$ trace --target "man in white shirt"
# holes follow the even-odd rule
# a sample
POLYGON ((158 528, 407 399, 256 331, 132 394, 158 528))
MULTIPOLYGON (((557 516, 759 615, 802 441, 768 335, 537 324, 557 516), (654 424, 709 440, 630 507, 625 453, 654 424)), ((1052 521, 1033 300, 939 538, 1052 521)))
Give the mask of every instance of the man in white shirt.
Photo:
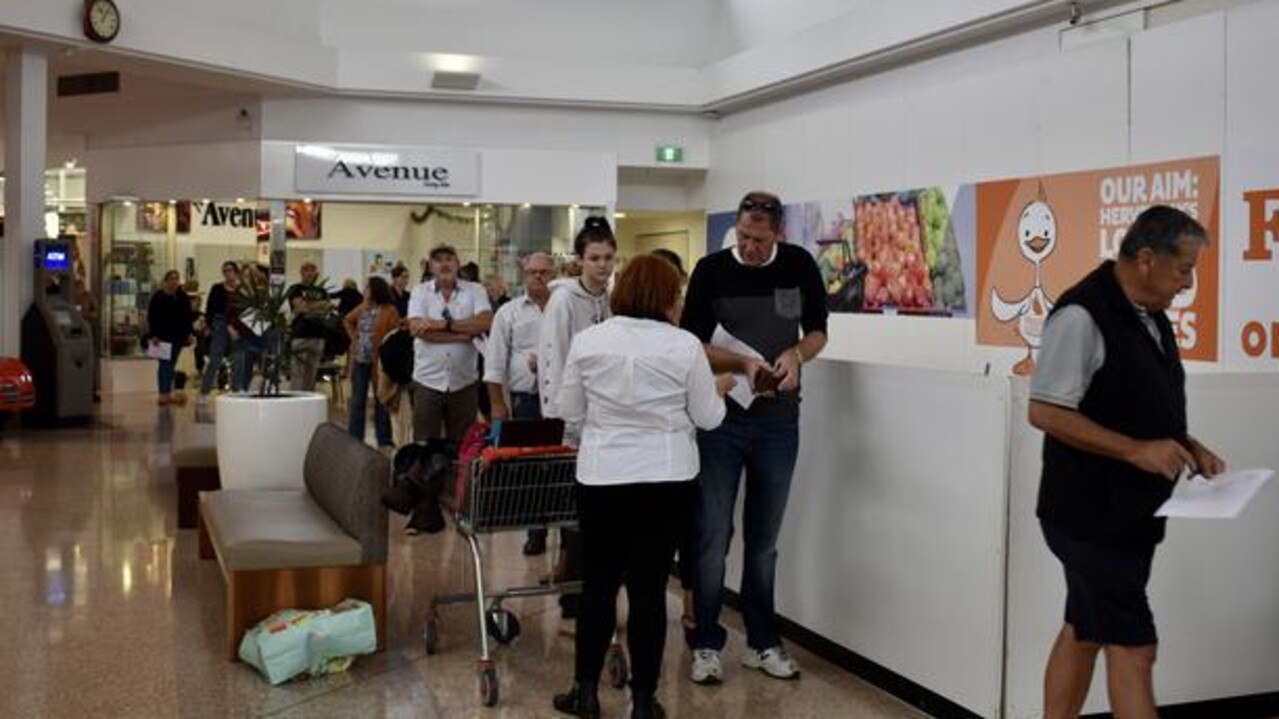
POLYGON ((493 420, 541 418, 537 381, 537 366, 536 349, 543 312, 550 297, 549 280, 555 273, 554 262, 549 255, 540 252, 529 255, 522 264, 525 294, 505 304, 494 316, 489 335, 484 379, 491 403, 493 420))
MULTIPOLYGON (((542 416, 538 391, 536 350, 543 313, 550 296, 549 281, 555 272, 555 263, 548 254, 537 252, 526 257, 523 264, 525 294, 504 304, 494 315, 487 346, 484 377, 493 421, 509 419, 538 419, 542 416)), ((523 551, 528 557, 545 553, 547 532, 546 527, 531 527, 523 551)))
POLYGON ((434 279, 415 287, 410 297, 408 317, 410 332, 416 338, 412 390, 415 440, 419 441, 442 436, 459 442, 477 418, 478 388, 477 352, 473 339, 489 330, 492 314, 486 290, 481 284, 458 279, 459 262, 456 251, 449 245, 438 245, 429 254, 430 268, 434 279))

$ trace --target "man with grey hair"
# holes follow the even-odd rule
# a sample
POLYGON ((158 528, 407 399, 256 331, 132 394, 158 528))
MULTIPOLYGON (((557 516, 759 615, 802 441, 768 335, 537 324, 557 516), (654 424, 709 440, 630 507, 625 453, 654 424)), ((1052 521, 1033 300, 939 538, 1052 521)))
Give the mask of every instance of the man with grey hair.
MULTIPOLYGON (((528 255, 523 262, 524 294, 502 305, 494 315, 488 339, 484 377, 493 420, 541 418, 540 399, 538 392, 536 350, 543 313, 550 296, 549 282, 555 273, 555 262, 548 254, 539 252, 528 255)), ((544 554, 546 546, 546 528, 536 527, 529 530, 523 553, 530 556, 544 554)))
POLYGON ((1172 325, 1164 313, 1178 293, 1192 287, 1195 267, 1208 236, 1195 219, 1169 206, 1154 206, 1139 215, 1123 237, 1118 260, 1108 260, 1060 297, 1046 324, 1037 368, 1031 386, 1029 422, 1044 431, 1043 464, 1037 511, 1048 546, 1063 565, 1067 589, 1064 622, 1050 654, 1045 674, 1045 717, 1078 717, 1088 692, 1097 655, 1105 653, 1111 710, 1117 717, 1157 717, 1152 678, 1158 638, 1146 593, 1155 547, 1163 539, 1165 520, 1154 515, 1185 471, 1210 477, 1225 470, 1224 461, 1188 433, 1184 374, 1172 325))

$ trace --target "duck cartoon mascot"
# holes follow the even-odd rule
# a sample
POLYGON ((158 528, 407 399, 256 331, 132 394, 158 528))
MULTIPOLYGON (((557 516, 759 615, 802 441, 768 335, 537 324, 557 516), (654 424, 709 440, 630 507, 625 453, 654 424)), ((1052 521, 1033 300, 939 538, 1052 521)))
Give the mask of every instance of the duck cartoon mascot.
POLYGON ((1021 255, 1035 266, 1035 282, 1028 294, 1019 300, 1007 301, 1000 297, 996 287, 991 290, 991 312, 1000 323, 1007 323, 1016 320, 1018 333, 1027 347, 1027 355, 1014 366, 1013 373, 1017 375, 1032 375, 1034 370, 1034 353, 1040 346, 1044 323, 1054 304, 1044 290, 1042 275, 1043 264, 1055 249, 1057 238, 1056 218, 1040 187, 1039 199, 1026 204, 1021 213, 1017 231, 1017 245, 1021 255))

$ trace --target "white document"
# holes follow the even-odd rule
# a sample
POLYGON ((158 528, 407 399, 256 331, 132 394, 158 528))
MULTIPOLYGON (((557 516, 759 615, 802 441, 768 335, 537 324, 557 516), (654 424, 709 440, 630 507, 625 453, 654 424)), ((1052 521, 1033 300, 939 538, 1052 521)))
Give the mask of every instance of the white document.
POLYGON ((172 356, 172 344, 168 342, 156 342, 148 343, 146 354, 147 357, 159 360, 170 360, 172 356))
POLYGON ((1222 473, 1211 479, 1196 475, 1187 480, 1177 482, 1172 495, 1156 512, 1156 516, 1190 518, 1216 518, 1229 519, 1237 517, 1275 472, 1268 469, 1247 469, 1222 473))
MULTIPOLYGON (((721 325, 717 325, 713 333, 710 344, 738 354, 762 360, 762 355, 754 349, 726 331, 721 325)), ((736 383, 727 395, 744 408, 749 408, 754 400, 755 396, 748 377, 744 374, 733 374, 736 383)))

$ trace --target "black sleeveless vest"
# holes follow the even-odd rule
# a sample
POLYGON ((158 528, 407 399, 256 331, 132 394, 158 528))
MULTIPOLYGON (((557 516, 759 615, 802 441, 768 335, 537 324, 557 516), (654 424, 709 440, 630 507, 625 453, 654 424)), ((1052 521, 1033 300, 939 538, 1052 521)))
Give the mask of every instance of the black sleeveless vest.
MULTIPOLYGON (((1102 426, 1137 440, 1174 439, 1185 443, 1187 436, 1185 377, 1171 324, 1163 312, 1152 314, 1162 339, 1157 345, 1117 281, 1114 261, 1106 261, 1060 298, 1053 311, 1075 304, 1085 308, 1099 327, 1105 346, 1105 361, 1092 380, 1078 408, 1081 413, 1102 426)), ((1073 537, 1109 543, 1158 542, 1163 538, 1165 521, 1152 515, 1171 493, 1174 485, 1162 476, 1141 471, 1133 465, 1076 449, 1046 434, 1043 449, 1043 465, 1037 510, 1040 520, 1073 537)))

